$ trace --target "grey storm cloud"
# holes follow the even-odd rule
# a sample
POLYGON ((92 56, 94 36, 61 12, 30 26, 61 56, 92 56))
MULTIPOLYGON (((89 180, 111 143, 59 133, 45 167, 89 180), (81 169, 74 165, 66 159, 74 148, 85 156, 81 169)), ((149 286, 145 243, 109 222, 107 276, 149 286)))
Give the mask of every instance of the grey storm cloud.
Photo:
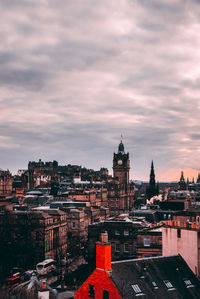
POLYGON ((81 164, 87 167, 96 169, 103 166, 112 169, 112 155, 117 148, 122 133, 124 137, 125 149, 130 152, 132 167, 131 177, 148 179, 150 163, 154 158, 158 177, 170 169, 200 168, 199 154, 200 140, 199 136, 200 84, 199 52, 200 38, 200 2, 193 0, 180 1, 156 0, 113 0, 60 1, 54 0, 1 0, 0 5, 1 26, 0 31, 0 111, 0 168, 10 169, 15 172, 18 168, 26 168, 28 161, 41 158, 45 160, 57 159, 61 164, 68 163, 81 164))

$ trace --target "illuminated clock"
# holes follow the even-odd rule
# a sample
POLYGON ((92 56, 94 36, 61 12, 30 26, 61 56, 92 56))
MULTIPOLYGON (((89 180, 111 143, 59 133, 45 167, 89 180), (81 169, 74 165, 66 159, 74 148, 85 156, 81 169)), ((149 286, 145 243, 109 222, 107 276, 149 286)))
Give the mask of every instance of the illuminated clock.
POLYGON ((123 161, 122 163, 122 160, 118 160, 117 164, 118 162, 118 165, 122 165, 123 161))

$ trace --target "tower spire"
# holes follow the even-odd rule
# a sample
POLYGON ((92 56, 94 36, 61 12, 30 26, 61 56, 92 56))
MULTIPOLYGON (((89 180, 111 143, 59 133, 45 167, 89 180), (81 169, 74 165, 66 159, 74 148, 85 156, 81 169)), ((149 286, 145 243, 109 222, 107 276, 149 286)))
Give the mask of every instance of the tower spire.
POLYGON ((186 184, 183 171, 181 171, 181 175, 179 183, 179 186, 180 190, 186 190, 187 184, 186 184))
POLYGON ((125 154, 124 146, 122 142, 122 139, 118 147, 118 154, 121 153, 121 154, 125 154))
POLYGON ((153 161, 152 159, 151 166, 150 177, 149 184, 147 188, 146 193, 149 200, 152 196, 158 195, 159 191, 159 187, 157 183, 156 185, 155 177, 154 166, 153 161))
POLYGON ((155 181, 155 179, 154 166, 153 161, 152 159, 151 165, 151 169, 150 178, 152 177, 153 179, 153 176, 155 181))

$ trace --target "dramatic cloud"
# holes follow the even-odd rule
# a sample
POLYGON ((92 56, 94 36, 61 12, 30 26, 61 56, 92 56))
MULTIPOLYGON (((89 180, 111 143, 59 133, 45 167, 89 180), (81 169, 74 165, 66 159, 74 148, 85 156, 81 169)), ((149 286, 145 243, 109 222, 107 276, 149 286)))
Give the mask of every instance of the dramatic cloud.
POLYGON ((124 137, 125 149, 130 152, 131 162, 131 177, 135 179, 148 179, 151 161, 154 160, 157 179, 174 179, 175 173, 181 169, 200 170, 200 124, 199 120, 200 106, 200 2, 193 0, 118 0, 84 0, 59 0, 0 0, 1 25, 0 30, 0 110, 0 168, 15 171, 19 168, 26 168, 29 160, 43 159, 48 160, 56 159, 60 164, 73 163, 96 169, 103 166, 112 169, 112 153, 117 150, 121 132, 124 137))

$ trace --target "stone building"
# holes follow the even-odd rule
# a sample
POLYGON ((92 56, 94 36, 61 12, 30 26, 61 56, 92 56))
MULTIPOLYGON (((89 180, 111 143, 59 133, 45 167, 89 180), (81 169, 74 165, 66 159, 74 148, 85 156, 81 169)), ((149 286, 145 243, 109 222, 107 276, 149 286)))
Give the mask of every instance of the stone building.
POLYGON ((28 180, 30 189, 31 189, 37 186, 50 186, 51 183, 60 182, 63 180, 67 180, 72 186, 74 182, 74 179, 78 177, 83 181, 88 181, 89 184, 95 184, 95 181, 99 183, 106 180, 108 176, 108 170, 105 168, 101 168, 100 170, 96 171, 92 169, 88 169, 84 167, 77 165, 70 165, 72 164, 64 165, 58 165, 58 162, 56 161, 43 162, 40 158, 38 162, 33 161, 28 163, 28 180))
POLYGON ((138 232, 137 237, 136 245, 137 249, 137 258, 144 258, 149 257, 162 256, 162 227, 154 227, 156 228, 145 229, 142 231, 138 232))
POLYGON ((126 216, 122 217, 117 217, 113 219, 109 219, 95 224, 89 225, 88 232, 88 256, 89 262, 94 263, 95 253, 95 244, 99 239, 100 234, 106 231, 108 234, 108 238, 112 248, 112 259, 114 260, 136 258, 137 256, 137 235, 138 231, 142 229, 148 225, 147 223, 141 220, 132 220, 126 216))
POLYGON ((33 269, 37 263, 48 257, 55 259, 60 255, 66 255, 67 245, 67 215, 62 211, 57 210, 49 213, 41 211, 19 211, 5 212, 0 214, 0 233, 1 237, 0 248, 0 256, 2 268, 5 272, 5 273, 14 266, 18 266, 26 269, 29 267, 33 269))

